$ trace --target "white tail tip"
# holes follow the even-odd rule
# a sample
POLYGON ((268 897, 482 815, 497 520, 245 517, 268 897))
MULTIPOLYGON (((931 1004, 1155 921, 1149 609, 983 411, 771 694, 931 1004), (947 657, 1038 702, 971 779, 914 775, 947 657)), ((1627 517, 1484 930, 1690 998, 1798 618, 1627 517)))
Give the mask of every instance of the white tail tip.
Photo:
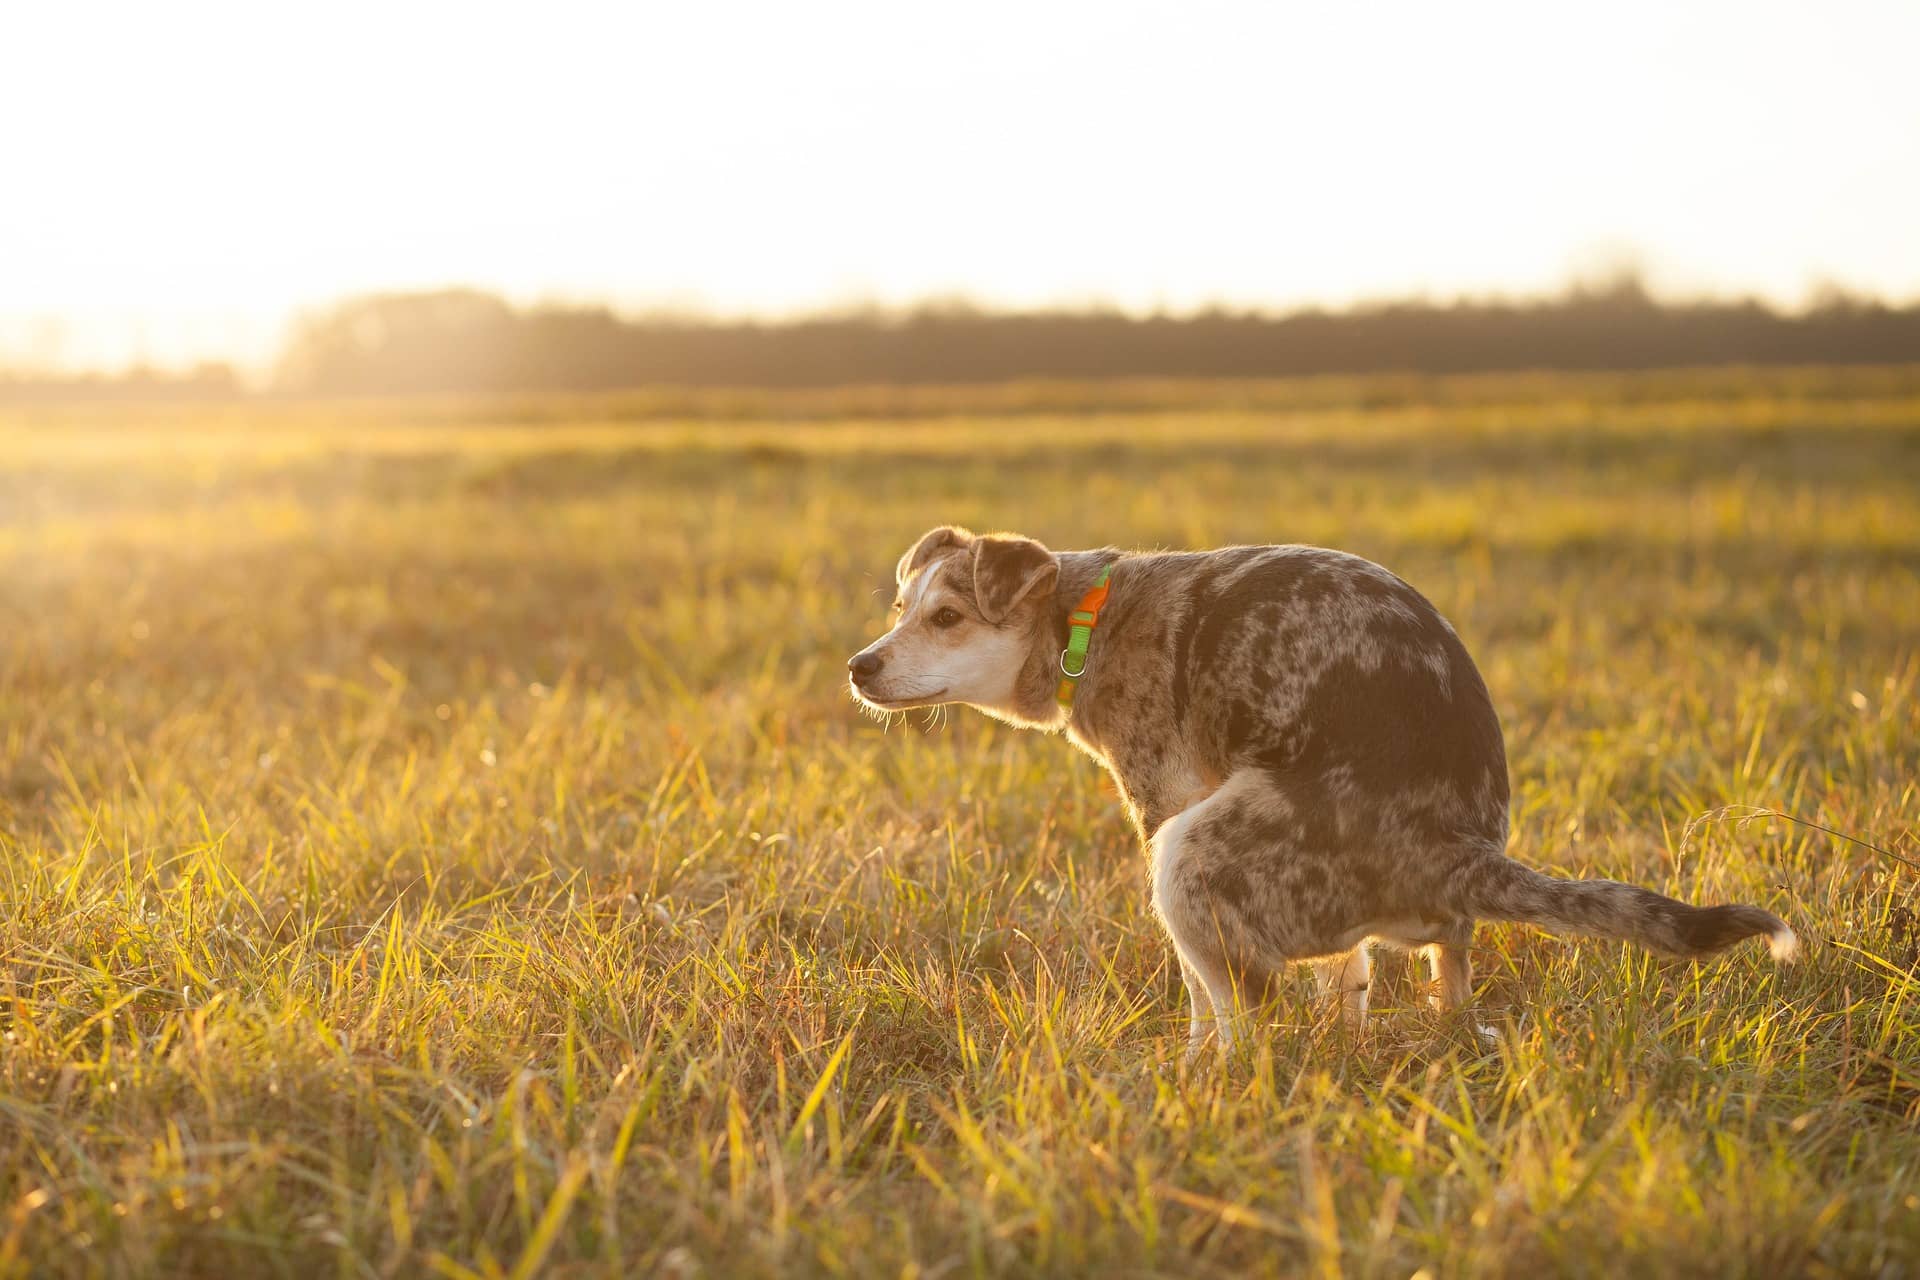
POLYGON ((1783 924, 1772 932, 1769 939, 1769 949, 1773 960, 1779 963, 1789 963, 1796 959, 1799 953, 1800 945, 1797 936, 1791 928, 1783 924))

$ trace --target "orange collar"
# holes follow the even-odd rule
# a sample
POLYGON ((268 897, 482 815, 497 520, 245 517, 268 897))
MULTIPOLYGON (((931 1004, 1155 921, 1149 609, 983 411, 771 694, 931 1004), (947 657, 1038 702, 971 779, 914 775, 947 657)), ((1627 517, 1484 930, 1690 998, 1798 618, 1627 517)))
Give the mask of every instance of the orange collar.
POLYGON ((1063 677, 1057 691, 1057 701, 1062 707, 1071 708, 1078 678, 1084 673, 1087 663, 1087 652, 1093 630, 1097 624, 1099 615, 1107 600, 1112 563, 1108 563, 1069 617, 1070 631, 1068 643, 1061 655, 1060 664, 1063 677))

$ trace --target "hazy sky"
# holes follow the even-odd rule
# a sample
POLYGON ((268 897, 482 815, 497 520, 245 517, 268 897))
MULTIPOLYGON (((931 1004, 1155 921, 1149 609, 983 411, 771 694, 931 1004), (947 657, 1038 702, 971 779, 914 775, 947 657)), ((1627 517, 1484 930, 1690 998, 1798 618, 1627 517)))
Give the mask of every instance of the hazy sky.
POLYGON ((760 312, 958 292, 1001 304, 1102 300, 1137 308, 1219 301, 1277 306, 1404 294, 1544 290, 1612 252, 1638 249, 1664 287, 1762 293, 1792 303, 1820 279, 1913 299, 1920 282, 1920 2, 1893 3, 1331 4, 911 3, 415 4, 45 2, 0 8, 0 360, 264 359, 291 309, 373 289, 479 284, 524 300, 552 297, 760 312))

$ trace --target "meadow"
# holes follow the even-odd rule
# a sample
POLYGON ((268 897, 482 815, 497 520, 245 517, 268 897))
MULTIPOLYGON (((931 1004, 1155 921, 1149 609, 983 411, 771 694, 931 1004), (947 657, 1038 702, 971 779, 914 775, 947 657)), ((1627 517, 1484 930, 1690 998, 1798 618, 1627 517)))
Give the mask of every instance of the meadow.
POLYGON ((1687 374, 636 395, 593 399, 12 409, 0 421, 0 1275, 411 1276, 1099 1275, 1906 1275, 1920 1263, 1920 370, 1687 374), (1513 856, 1560 874, 1626 877, 1692 901, 1752 901, 1785 915, 1806 943, 1800 964, 1776 969, 1757 946, 1697 966, 1508 926, 1482 926, 1473 957, 1488 1046, 1425 1007, 1409 966, 1381 964, 1370 1025, 1353 1035, 1302 979, 1235 1057, 1184 1064, 1184 993, 1146 897, 1146 868, 1108 782, 1061 739, 1012 731, 965 710, 876 724, 848 701, 843 660, 884 626, 894 559, 927 526, 1012 528, 1059 546, 1321 542, 1381 560, 1435 600, 1477 656, 1505 725, 1515 795, 1513 856))

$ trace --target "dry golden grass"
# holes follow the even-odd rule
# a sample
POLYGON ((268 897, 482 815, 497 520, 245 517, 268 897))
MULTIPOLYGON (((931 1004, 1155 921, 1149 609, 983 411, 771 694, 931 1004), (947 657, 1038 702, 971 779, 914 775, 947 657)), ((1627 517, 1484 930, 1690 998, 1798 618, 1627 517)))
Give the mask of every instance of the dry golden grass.
POLYGON ((1688 821, 1729 803, 1784 809, 1920 863, 1920 380, 1911 371, 1111 388, 473 405, 271 406, 16 415, 0 434, 0 1274, 977 1274, 1904 1274, 1920 1268, 1920 976, 1915 868, 1800 825, 1688 821), (1185 1071, 1180 984, 1144 898, 1144 866, 1105 782, 1064 744, 961 714, 878 727, 847 703, 840 664, 881 624, 893 558, 925 526, 1014 527, 1060 545, 1322 541, 1381 559, 1432 595, 1478 655, 1509 732, 1518 857, 1563 873, 1618 874, 1694 900, 1751 900, 1785 913, 1809 944, 1801 966, 1775 971, 1757 949, 1697 967, 1508 928, 1483 928, 1475 954, 1491 1052, 1425 1012, 1391 963, 1366 1034, 1349 1037, 1301 989, 1244 1057, 1185 1071))

